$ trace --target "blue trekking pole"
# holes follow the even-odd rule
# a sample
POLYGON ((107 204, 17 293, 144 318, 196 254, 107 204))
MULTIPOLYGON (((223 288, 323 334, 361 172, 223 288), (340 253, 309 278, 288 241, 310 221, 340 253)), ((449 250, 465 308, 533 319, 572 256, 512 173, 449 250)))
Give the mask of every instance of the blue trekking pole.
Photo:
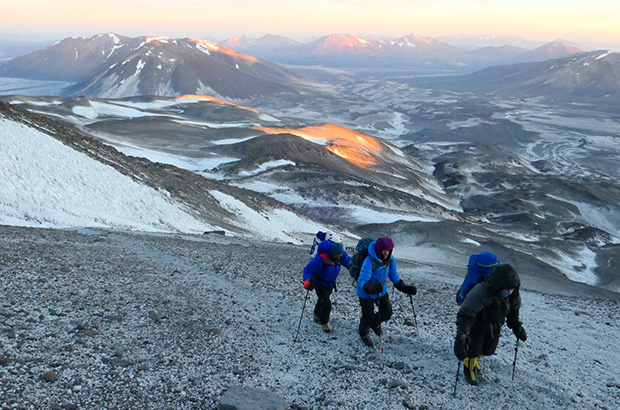
POLYGON ((517 338, 514 349, 515 351, 514 359, 513 364, 512 379, 514 382, 514 378, 516 366, 517 356, 519 344, 519 339, 517 338))

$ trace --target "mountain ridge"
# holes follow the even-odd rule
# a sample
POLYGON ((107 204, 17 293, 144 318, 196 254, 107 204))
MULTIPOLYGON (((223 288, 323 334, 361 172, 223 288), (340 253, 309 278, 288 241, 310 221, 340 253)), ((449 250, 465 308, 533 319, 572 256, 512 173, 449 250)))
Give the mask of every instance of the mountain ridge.
POLYGON ((494 93, 499 95, 526 96, 534 97, 539 96, 555 99, 568 100, 573 99, 591 101, 601 101, 620 98, 620 53, 612 53, 607 50, 584 52, 567 57, 539 62, 512 64, 490 67, 467 75, 439 78, 423 78, 411 79, 410 83, 419 87, 431 87, 449 89, 457 91, 472 91, 482 93, 494 93))
POLYGON ((274 43, 269 47, 257 47, 258 40, 241 35, 224 40, 221 43, 244 52, 274 61, 290 64, 308 65, 319 64, 331 67, 368 68, 374 67, 407 68, 448 69, 456 71, 473 70, 507 61, 512 62, 529 62, 562 57, 581 51, 577 47, 565 45, 557 40, 532 49, 515 49, 509 54, 506 47, 487 48, 485 52, 478 49, 468 50, 452 45, 446 41, 428 36, 413 34, 387 39, 375 39, 343 33, 334 33, 305 44, 289 41, 286 46, 279 49, 274 43), (238 38, 243 38, 243 42, 238 42, 238 38))
POLYGON ((186 39, 172 39, 167 37, 147 36, 133 38, 107 33, 84 39, 69 38, 56 43, 40 51, 16 58, 0 66, 0 75, 37 79, 71 81, 77 83, 62 91, 62 95, 119 98, 140 95, 177 96, 187 94, 213 94, 218 97, 245 98, 258 95, 295 94, 317 90, 316 81, 294 73, 276 64, 239 53, 231 49, 205 40, 186 39))

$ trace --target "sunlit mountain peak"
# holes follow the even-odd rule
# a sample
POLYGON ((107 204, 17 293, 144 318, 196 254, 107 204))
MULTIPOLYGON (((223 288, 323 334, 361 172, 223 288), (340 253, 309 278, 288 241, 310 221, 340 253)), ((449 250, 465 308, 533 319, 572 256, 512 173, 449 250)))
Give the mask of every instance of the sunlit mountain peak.
POLYGON ((362 51, 366 51, 370 41, 348 34, 333 34, 322 40, 315 50, 320 53, 331 52, 343 52, 362 51))
POLYGON ((430 37, 417 35, 415 34, 411 34, 405 38, 414 42, 421 43, 428 45, 430 45, 434 43, 443 43, 443 41, 430 37))
POLYGON ((358 166, 370 170, 370 166, 377 164, 377 157, 381 153, 382 147, 381 143, 376 139, 361 132, 334 124, 321 124, 323 125, 309 126, 296 129, 289 128, 255 127, 253 128, 270 134, 282 134, 286 133, 295 135, 315 143, 325 145, 328 150, 358 166))
POLYGON ((195 43, 198 47, 208 51, 214 51, 226 54, 232 57, 246 60, 255 62, 259 60, 251 56, 239 53, 227 47, 219 45, 213 42, 205 40, 190 39, 187 41, 195 43))
POLYGON ((157 41, 161 43, 167 43, 175 41, 171 38, 166 36, 145 36, 147 44, 148 43, 153 41, 157 41))

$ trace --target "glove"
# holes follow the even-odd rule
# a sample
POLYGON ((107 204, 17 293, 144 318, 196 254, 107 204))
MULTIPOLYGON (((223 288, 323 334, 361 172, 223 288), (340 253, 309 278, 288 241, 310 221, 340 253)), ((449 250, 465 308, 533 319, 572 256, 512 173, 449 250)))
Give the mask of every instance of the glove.
POLYGON ((521 322, 519 322, 518 325, 513 328, 513 332, 518 339, 525 342, 527 339, 527 335, 525 330, 521 322))
POLYGON ((382 292, 383 290, 383 283, 382 283, 378 281, 371 282, 373 283, 368 282, 363 286, 363 290, 368 294, 378 294, 382 292))
POLYGON ((463 332, 458 332, 454 344, 454 352, 456 357, 461 361, 468 357, 469 342, 470 342, 469 336, 463 332))
POLYGON ((404 293, 412 295, 416 295, 417 293, 417 289, 415 286, 411 285, 406 285, 404 281, 400 280, 399 282, 394 285, 395 288, 404 293))
POLYGON ((305 280, 303 285, 304 289, 306 289, 310 291, 314 289, 315 287, 314 283, 313 283, 311 278, 309 278, 305 280))

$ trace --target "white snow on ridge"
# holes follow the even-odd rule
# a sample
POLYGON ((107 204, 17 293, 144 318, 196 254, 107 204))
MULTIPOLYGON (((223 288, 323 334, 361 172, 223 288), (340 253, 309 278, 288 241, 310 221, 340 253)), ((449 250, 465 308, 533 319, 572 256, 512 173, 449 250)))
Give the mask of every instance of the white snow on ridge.
POLYGON ((142 111, 141 110, 121 105, 107 103, 103 103, 95 101, 90 101, 90 106, 75 106, 72 110, 75 114, 92 120, 102 116, 118 117, 123 118, 133 118, 149 116, 164 116, 164 114, 160 114, 142 111))
POLYGON ((2 195, 0 202, 0 224, 40 227, 108 227, 156 232, 175 232, 200 233, 215 228, 210 225, 196 220, 164 193, 137 183, 130 178, 99 162, 64 145, 60 142, 38 131, 13 121, 0 118, 0 191, 2 195))
POLYGON ((356 206, 347 206, 347 209, 351 210, 351 216, 361 223, 371 224, 380 221, 387 224, 401 220, 402 221, 414 221, 435 222, 439 222, 440 218, 433 218, 420 216, 410 213, 389 213, 382 211, 377 211, 356 206))
POLYGON ((240 158, 226 157, 206 157, 195 158, 167 153, 157 150, 151 150, 121 141, 115 141, 108 139, 108 143, 124 154, 129 156, 146 158, 153 162, 172 165, 185 170, 194 171, 198 171, 209 170, 225 163, 237 161, 240 158))
POLYGON ((199 121, 181 120, 172 120, 176 123, 183 125, 197 126, 202 127, 206 127, 215 129, 230 128, 242 128, 248 125, 247 124, 241 123, 216 123, 199 121))
POLYGON ((215 145, 229 145, 247 141, 255 138, 259 136, 257 134, 256 136, 252 136, 241 138, 232 138, 217 140, 211 142, 215 145))
POLYGON ((611 52, 612 51, 607 50, 606 52, 596 57, 596 60, 602 59, 608 56, 611 52))
POLYGON ((598 284, 598 275, 594 272, 597 267, 596 259, 596 255, 591 249, 584 248, 578 256, 574 257, 564 254, 559 255, 563 258, 557 263, 562 267, 561 272, 569 279, 576 282, 580 282, 595 286, 598 284))
POLYGON ((240 171, 238 175, 243 177, 256 175, 266 171, 272 168, 276 168, 282 166, 291 165, 295 166, 296 164, 295 162, 288 160, 275 160, 273 161, 265 162, 253 170, 247 171, 240 171))
POLYGON ((304 218, 302 218, 290 211, 282 209, 274 209, 269 212, 260 213, 249 207, 241 201, 225 193, 216 190, 212 190, 208 192, 219 202, 222 207, 235 214, 246 222, 246 228, 250 229, 258 236, 279 241, 287 240, 295 244, 301 244, 304 242, 289 234, 315 232, 325 228, 323 226, 304 218))
POLYGON ((137 77, 145 66, 146 64, 144 61, 140 60, 139 60, 137 64, 135 73, 133 74, 137 77))

